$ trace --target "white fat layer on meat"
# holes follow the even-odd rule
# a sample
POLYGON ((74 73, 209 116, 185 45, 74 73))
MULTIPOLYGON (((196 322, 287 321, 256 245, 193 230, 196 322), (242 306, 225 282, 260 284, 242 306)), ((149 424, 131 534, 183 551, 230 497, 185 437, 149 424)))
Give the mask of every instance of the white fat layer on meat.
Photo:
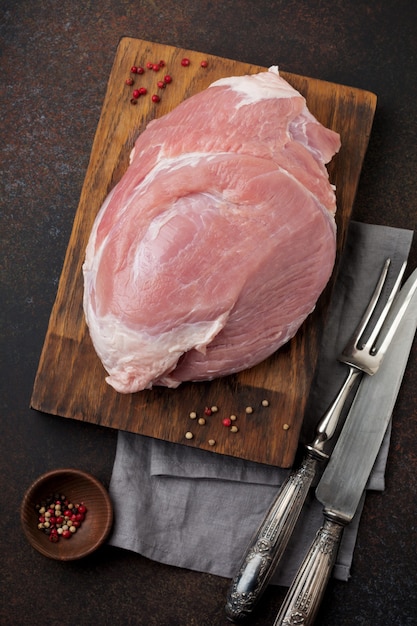
POLYGON ((155 165, 140 183, 137 187, 151 183, 153 179, 160 171, 167 170, 171 172, 186 166, 197 167, 200 159, 211 160, 223 155, 229 157, 231 152, 211 152, 197 151, 195 152, 188 152, 171 157, 160 156, 157 163, 155 165))
POLYGON ((132 377, 142 383, 165 375, 174 368, 182 354, 193 348, 204 354, 207 346, 225 325, 230 311, 225 312, 214 320, 195 322, 191 324, 184 324, 169 331, 151 335, 144 331, 126 327, 115 316, 108 315, 98 319, 87 305, 87 320, 93 315, 95 323, 90 328, 95 348, 109 376, 106 380, 118 391, 123 393, 132 383, 132 377))
POLYGON ((284 80, 279 75, 278 66, 271 66, 267 72, 262 72, 258 74, 231 77, 219 79, 211 84, 208 88, 221 86, 229 88, 242 96, 241 102, 234 105, 237 108, 258 102, 265 99, 302 97, 299 92, 292 87, 284 80), (269 74, 276 74, 278 81, 270 81, 269 74))

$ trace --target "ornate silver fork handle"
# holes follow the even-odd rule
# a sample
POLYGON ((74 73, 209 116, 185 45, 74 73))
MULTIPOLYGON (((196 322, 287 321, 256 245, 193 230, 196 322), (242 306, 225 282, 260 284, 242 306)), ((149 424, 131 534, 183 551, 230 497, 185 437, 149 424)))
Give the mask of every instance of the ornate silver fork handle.
POLYGON ((233 621, 239 621, 250 615, 268 583, 286 547, 315 474, 319 460, 308 454, 297 471, 291 473, 283 485, 251 543, 229 589, 225 609, 227 617, 233 621))
POLYGON ((229 589, 225 609, 227 617, 233 621, 240 621, 250 615, 270 580, 293 532, 319 464, 329 456, 322 450, 325 442, 333 436, 343 407, 357 378, 361 372, 350 366, 347 378, 334 401, 318 424, 314 441, 306 447, 306 455, 300 467, 291 473, 281 487, 266 516, 252 540, 247 550, 229 589))
POLYGON ((229 588, 226 600, 225 611, 228 618, 235 622, 241 621, 251 614, 270 580, 287 546, 320 463, 328 459, 323 447, 334 435, 344 406, 358 377, 364 373, 372 374, 377 371, 380 361, 371 351, 375 340, 399 288, 405 267, 403 266, 388 300, 374 327, 371 337, 366 344, 367 350, 359 343, 375 309, 385 283, 390 262, 387 258, 368 305, 352 337, 345 348, 340 358, 349 367, 346 379, 335 399, 317 425, 313 442, 307 445, 305 458, 298 470, 292 472, 282 486, 261 524, 249 545, 229 588), (348 360, 352 355, 356 356, 354 363, 348 360))

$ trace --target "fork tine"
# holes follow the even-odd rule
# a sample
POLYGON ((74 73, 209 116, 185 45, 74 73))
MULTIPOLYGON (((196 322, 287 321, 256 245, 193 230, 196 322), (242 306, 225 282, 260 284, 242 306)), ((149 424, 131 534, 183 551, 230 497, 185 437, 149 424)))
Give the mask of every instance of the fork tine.
MULTIPOLYGON (((414 296, 417 290, 417 270, 416 268, 407 281, 406 285, 410 284, 410 287, 403 299, 403 301, 397 311, 394 318, 390 323, 388 330, 381 344, 378 348, 377 351, 382 357, 387 350, 406 312, 409 303, 414 296)), ((397 297, 401 299, 402 295, 401 290, 397 297)))
POLYGON ((391 262, 391 258, 387 258, 384 263, 380 276, 365 311, 349 341, 342 351, 342 356, 349 354, 354 349, 358 347, 357 345, 359 341, 366 329, 375 309, 383 289, 391 262))
POLYGON ((384 322, 388 314, 394 300, 400 289, 402 280, 406 267, 407 263, 404 262, 398 275, 396 281, 394 285, 387 301, 381 314, 376 322, 371 334, 369 338, 364 347, 370 348, 369 349, 372 354, 375 351, 374 346, 384 322))

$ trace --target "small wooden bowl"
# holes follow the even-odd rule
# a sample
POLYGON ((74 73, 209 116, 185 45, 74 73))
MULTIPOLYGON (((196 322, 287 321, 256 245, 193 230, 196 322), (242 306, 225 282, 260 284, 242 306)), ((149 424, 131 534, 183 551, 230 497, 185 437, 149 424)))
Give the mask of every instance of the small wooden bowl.
POLYGON ((24 496, 20 513, 22 526, 26 536, 33 547, 45 556, 54 559, 64 561, 80 559, 90 554, 103 544, 110 532, 113 520, 113 511, 111 501, 108 493, 102 484, 94 477, 82 471, 74 469, 58 469, 40 476, 29 488, 24 496), (74 535, 67 539, 60 537, 58 542, 54 543, 50 541, 48 535, 38 529, 38 519, 39 515, 35 506, 52 494, 56 493, 63 494, 72 504, 84 503, 87 508, 87 512, 84 520, 74 535))

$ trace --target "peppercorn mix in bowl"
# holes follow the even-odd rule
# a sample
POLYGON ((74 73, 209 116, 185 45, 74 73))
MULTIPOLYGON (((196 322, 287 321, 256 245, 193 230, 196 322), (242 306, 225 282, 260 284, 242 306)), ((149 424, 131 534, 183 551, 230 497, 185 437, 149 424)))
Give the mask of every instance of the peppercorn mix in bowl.
POLYGON ((43 555, 53 559, 65 561, 80 559, 92 553, 104 543, 110 532, 113 521, 113 508, 108 492, 96 478, 82 470, 64 468, 51 471, 41 476, 29 487, 24 496, 20 513, 23 529, 30 544, 43 555))

